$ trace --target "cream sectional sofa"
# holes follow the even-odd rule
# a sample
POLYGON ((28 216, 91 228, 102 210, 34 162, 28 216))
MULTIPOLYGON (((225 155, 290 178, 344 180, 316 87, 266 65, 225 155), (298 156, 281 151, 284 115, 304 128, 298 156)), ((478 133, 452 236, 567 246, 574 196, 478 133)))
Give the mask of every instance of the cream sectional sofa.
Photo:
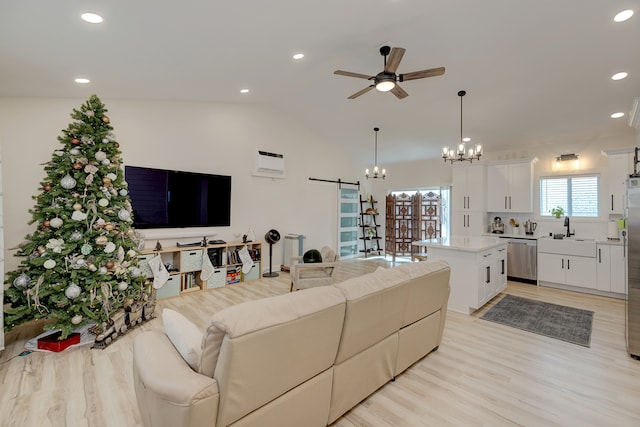
POLYGON ((145 426, 236 426, 327 426, 362 400, 439 346, 445 321, 449 289, 450 268, 443 260, 405 264, 391 269, 383 269, 330 286, 314 288, 248 302, 229 307, 213 315, 204 334, 177 314, 178 322, 165 320, 165 333, 157 330, 143 332, 134 340, 133 363, 135 389, 142 420, 145 426))

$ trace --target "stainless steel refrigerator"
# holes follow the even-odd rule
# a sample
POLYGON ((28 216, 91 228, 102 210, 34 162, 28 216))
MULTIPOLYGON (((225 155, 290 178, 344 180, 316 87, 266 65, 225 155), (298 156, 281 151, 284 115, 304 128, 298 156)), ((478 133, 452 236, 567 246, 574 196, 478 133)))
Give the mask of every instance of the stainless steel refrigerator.
POLYGON ((627 258, 627 283, 626 314, 626 336, 628 353, 635 359, 640 359, 640 177, 632 177, 627 180, 626 209, 627 225, 626 236, 623 234, 625 249, 625 254, 627 258))

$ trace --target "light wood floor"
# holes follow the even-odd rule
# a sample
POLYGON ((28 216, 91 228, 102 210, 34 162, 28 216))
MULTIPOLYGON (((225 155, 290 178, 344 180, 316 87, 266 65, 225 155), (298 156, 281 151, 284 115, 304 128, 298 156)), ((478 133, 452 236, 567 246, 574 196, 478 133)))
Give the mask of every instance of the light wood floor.
MULTIPOLYGON (((335 427, 379 426, 640 426, 640 363, 626 355, 624 333, 624 301, 510 282, 506 292, 516 295, 595 311, 590 349, 485 321, 479 318, 499 297, 471 317, 449 311, 441 348, 417 363, 391 383, 387 384, 336 422, 335 427)), ((40 427, 57 426, 140 426, 140 420, 132 384, 132 339, 143 330, 161 328, 161 319, 155 319, 129 332, 104 350, 92 350, 87 347, 71 349, 58 354, 35 352, 25 356, 18 356, 27 340, 38 334, 37 328, 24 328, 6 335, 6 348, 0 356, 0 426, 40 427)), ((242 301, 288 292, 288 274, 281 272, 281 276, 161 301, 158 308, 167 307, 179 310, 203 328, 213 312, 242 301)), ((358 260, 341 261, 338 277, 339 281, 371 271, 379 265, 390 265, 382 260, 358 260)))

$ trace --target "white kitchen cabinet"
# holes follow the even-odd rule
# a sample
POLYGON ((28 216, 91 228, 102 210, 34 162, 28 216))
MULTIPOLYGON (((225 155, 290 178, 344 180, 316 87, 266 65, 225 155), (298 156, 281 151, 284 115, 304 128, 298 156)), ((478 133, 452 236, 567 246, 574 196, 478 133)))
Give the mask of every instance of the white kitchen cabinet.
POLYGON ((468 165, 454 166, 452 170, 452 216, 451 231, 452 235, 465 236, 478 236, 486 232, 485 215, 485 169, 483 165, 478 165, 470 164, 468 165))
POLYGON ((625 250, 623 246, 618 244, 614 245, 608 244, 597 244, 597 290, 605 292, 612 292, 620 294, 625 294, 626 290, 626 263, 625 250))
POLYGON ((504 289, 506 288, 507 282, 506 259, 507 261, 507 245, 496 248, 480 253, 477 258, 478 268, 478 294, 477 307, 480 307, 504 289))
POLYGON ((540 281, 585 288, 593 289, 597 289, 597 271, 596 258, 539 252, 538 255, 538 280, 540 281))
POLYGON ((533 211, 533 166, 532 161, 528 160, 523 162, 492 164, 487 166, 487 210, 490 212, 516 212, 529 213, 533 211))
POLYGON ((608 191, 606 195, 606 213, 611 214, 624 214, 624 200, 626 189, 626 180, 633 169, 633 148, 605 151, 608 157, 608 191))
POLYGON ((484 212, 454 211, 451 216, 452 217, 451 228, 451 234, 454 236, 479 236, 486 232, 485 216, 484 212))

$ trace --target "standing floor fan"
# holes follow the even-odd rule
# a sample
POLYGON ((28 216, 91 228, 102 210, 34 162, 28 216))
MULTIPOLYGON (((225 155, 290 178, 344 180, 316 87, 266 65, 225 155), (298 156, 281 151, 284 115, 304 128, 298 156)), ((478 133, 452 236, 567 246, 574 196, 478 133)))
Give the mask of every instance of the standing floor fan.
POLYGON ((269 272, 263 274, 263 277, 278 277, 279 273, 272 271, 272 250, 273 244, 277 243, 280 239, 280 233, 274 229, 270 229, 265 235, 265 240, 269 245, 269 272))

